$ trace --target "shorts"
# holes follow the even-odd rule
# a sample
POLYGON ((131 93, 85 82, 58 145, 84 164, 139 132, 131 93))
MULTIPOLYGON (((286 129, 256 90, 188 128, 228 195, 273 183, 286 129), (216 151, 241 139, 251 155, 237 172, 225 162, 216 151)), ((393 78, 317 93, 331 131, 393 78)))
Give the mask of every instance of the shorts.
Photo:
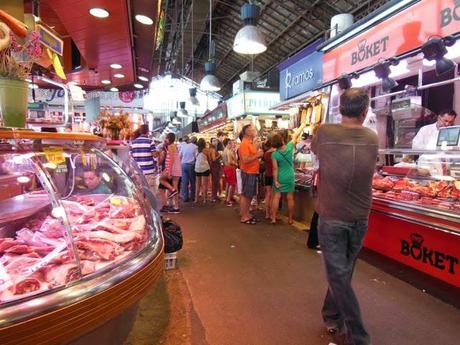
POLYGON ((253 198, 256 194, 257 192, 258 174, 249 174, 242 171, 241 170, 242 184, 242 193, 245 197, 249 198, 253 198))
POLYGON ((224 166, 224 172, 227 184, 232 186, 236 186, 237 184, 236 168, 231 166, 224 166))
POLYGON ((273 176, 265 176, 264 181, 264 186, 273 186, 273 176))
POLYGON ((195 173, 197 177, 203 176, 206 177, 210 176, 210 171, 209 169, 204 172, 197 172, 195 173))

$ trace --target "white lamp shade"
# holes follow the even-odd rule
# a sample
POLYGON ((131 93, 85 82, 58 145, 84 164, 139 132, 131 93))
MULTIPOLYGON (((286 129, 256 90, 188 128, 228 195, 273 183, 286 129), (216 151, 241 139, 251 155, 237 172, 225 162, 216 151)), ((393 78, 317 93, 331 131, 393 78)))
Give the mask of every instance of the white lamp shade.
POLYGON ((249 54, 253 55, 262 53, 267 50, 267 48, 264 37, 256 26, 252 25, 246 25, 238 31, 234 41, 233 48, 234 51, 240 54, 249 54))
POLYGON ((200 84, 200 89, 203 91, 218 92, 221 88, 221 86, 219 81, 216 76, 212 74, 208 74, 206 75, 205 75, 200 84))

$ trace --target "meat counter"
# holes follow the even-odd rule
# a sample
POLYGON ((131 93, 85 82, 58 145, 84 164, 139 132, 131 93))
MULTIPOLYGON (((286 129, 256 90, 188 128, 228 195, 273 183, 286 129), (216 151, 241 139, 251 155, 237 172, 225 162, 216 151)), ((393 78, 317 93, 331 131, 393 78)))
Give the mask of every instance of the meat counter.
MULTIPOLYGON (((129 330, 130 320, 123 314, 134 309, 137 302, 160 276, 163 266, 163 247, 160 218, 152 205, 154 199, 146 186, 145 180, 135 167, 120 167, 103 152, 105 140, 92 135, 68 133, 38 133, 26 130, 0 129, 0 176, 14 177, 20 188, 8 189, 8 196, 0 198, 0 344, 91 344, 86 335, 92 334, 98 344, 105 343, 95 333, 107 326, 126 330, 124 335, 117 333, 117 339, 103 338, 110 344, 122 343, 129 330), (117 322, 125 326, 118 327, 117 322)), ((3 186, 0 195, 4 195, 3 186)))
POLYGON ((454 286, 460 288, 460 151, 381 150, 379 168, 373 179, 373 203, 369 223, 369 229, 363 245, 368 248, 454 286))

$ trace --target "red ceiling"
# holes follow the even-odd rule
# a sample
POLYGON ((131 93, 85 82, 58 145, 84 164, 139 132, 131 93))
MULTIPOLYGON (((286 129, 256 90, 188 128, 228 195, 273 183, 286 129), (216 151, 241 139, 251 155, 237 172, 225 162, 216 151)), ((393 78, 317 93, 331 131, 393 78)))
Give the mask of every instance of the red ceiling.
MULTIPOLYGON (((96 87, 105 87, 99 82, 104 79, 112 80, 112 86, 130 84, 134 82, 133 57, 131 46, 131 36, 127 4, 127 0, 41 0, 41 16, 45 22, 53 18, 47 19, 47 9, 52 8, 48 12, 52 18, 52 11, 56 14, 66 31, 74 41, 86 63, 86 68, 79 72, 68 74, 69 79, 75 81, 81 86, 96 87), (94 7, 105 8, 111 15, 107 18, 96 18, 89 14, 89 10, 94 7), (121 64, 124 68, 117 70, 109 68, 111 63, 121 64), (112 77, 117 73, 125 74, 125 78, 119 79, 112 77)), ((55 30, 62 34, 62 27, 56 27, 55 30)), ((58 25, 57 23, 47 22, 48 25, 58 25)))

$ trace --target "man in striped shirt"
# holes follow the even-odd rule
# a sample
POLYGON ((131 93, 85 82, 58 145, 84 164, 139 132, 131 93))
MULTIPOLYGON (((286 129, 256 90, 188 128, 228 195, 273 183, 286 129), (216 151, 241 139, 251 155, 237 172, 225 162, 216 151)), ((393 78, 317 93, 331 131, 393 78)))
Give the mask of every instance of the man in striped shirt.
POLYGON ((154 142, 148 138, 148 125, 142 125, 139 129, 139 137, 138 137, 132 141, 130 151, 133 158, 137 163, 143 172, 145 176, 150 187, 151 187, 155 193, 158 185, 157 180, 157 165, 156 161, 154 157, 154 153, 156 149, 154 142))

